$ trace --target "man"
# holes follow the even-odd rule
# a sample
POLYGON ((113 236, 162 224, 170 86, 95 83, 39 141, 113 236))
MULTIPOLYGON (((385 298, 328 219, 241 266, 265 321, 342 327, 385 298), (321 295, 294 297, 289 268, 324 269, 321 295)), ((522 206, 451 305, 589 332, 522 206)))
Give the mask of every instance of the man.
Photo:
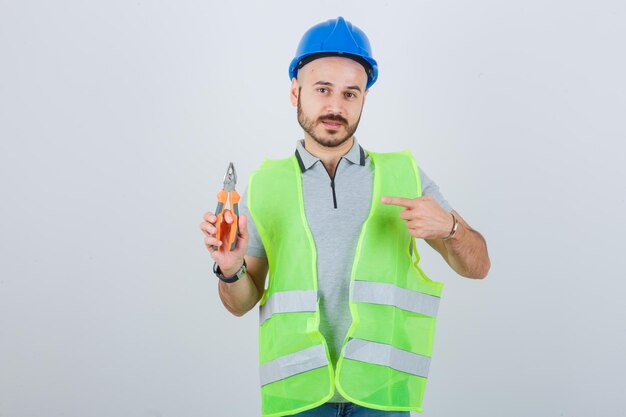
POLYGON ((220 279, 218 292, 225 307, 237 317, 247 313, 260 301, 260 355, 263 416, 367 416, 408 417, 411 410, 420 411, 432 348, 436 313, 442 285, 429 279, 416 264, 419 259, 413 239, 425 239, 460 276, 484 279, 490 266, 485 240, 443 199, 438 189, 407 152, 382 154, 363 150, 354 137, 366 97, 378 74, 367 37, 360 29, 340 17, 314 26, 305 33, 290 67, 291 99, 304 134, 292 158, 266 162, 251 176, 246 194, 242 199, 238 241, 232 253, 221 248, 223 244, 215 238, 215 214, 207 212, 200 226, 220 279))

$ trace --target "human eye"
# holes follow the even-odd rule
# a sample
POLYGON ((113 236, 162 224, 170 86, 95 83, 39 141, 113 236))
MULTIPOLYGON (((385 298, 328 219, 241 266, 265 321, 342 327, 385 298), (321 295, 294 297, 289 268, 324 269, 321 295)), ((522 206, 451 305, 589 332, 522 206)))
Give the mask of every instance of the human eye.
POLYGON ((356 98, 356 94, 351 92, 346 92, 345 95, 346 98, 349 99, 354 99, 356 98))
POLYGON ((321 87, 317 88, 317 90, 319 93, 324 94, 328 93, 328 89, 325 87, 321 87))

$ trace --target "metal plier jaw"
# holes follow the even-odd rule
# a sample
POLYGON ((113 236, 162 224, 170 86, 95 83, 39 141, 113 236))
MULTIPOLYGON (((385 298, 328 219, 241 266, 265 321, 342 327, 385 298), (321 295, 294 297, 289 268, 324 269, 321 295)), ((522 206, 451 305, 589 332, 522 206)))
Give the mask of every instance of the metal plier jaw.
MULTIPOLYGON (((221 250, 234 251, 239 230, 238 225, 239 213, 238 204, 240 200, 240 196, 235 189, 237 177, 233 162, 231 162, 224 176, 223 185, 223 189, 217 193, 218 204, 215 215, 217 216, 216 227, 216 238, 222 242, 221 250), (228 224, 225 219, 225 213, 229 213, 233 219, 232 223, 228 224), (225 208, 228 201, 230 202, 229 208, 225 208)), ((219 248, 213 247, 217 250, 219 248)))

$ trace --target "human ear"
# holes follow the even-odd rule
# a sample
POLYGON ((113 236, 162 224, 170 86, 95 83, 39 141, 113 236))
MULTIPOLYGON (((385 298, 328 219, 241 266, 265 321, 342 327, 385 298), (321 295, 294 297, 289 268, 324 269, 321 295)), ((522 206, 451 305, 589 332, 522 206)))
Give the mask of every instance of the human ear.
POLYGON ((292 77, 292 82, 290 92, 290 98, 291 102, 294 107, 297 107, 299 92, 299 85, 298 81, 296 77, 294 77, 293 79, 292 77))

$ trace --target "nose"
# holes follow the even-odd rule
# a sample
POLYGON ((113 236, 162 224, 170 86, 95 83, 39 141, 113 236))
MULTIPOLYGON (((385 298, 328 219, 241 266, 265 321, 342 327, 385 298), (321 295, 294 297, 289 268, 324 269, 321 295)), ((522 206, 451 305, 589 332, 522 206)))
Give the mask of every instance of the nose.
POLYGON ((329 96, 325 104, 325 109, 326 113, 329 113, 344 116, 344 112, 342 98, 339 94, 334 94, 329 96))

